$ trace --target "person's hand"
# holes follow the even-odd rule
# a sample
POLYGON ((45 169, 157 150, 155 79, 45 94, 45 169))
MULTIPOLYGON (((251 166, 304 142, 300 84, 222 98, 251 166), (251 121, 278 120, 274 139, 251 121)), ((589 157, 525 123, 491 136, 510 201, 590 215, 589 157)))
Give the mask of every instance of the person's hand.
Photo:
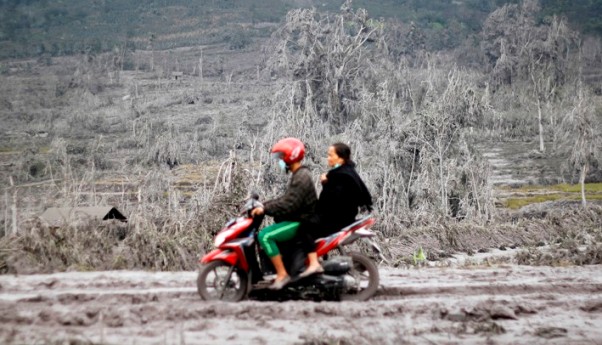
POLYGON ((264 214, 264 209, 261 207, 257 207, 251 211, 251 217, 260 216, 264 214))
POLYGON ((325 184, 328 180, 326 174, 327 173, 323 173, 322 175, 321 173, 320 180, 321 184, 325 184))

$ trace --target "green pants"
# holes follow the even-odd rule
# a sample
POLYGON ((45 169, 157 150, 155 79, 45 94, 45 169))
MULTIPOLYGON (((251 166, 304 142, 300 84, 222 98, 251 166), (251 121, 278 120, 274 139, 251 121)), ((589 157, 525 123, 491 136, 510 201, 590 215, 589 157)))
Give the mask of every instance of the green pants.
POLYGON ((270 258, 279 255, 280 253, 276 242, 279 242, 291 240, 296 234, 300 223, 296 222, 285 221, 271 225, 261 230, 258 235, 259 244, 270 258))

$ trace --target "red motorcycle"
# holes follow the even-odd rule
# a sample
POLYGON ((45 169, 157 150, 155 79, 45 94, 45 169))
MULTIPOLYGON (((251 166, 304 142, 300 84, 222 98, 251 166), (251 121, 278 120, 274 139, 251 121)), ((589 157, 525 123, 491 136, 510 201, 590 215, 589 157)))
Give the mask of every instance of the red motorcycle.
POLYGON ((306 268, 306 257, 302 250, 298 239, 278 243, 285 267, 293 279, 281 290, 275 291, 266 289, 270 283, 268 277, 275 272, 270 260, 258 244, 257 235, 264 216, 251 218, 250 213, 254 208, 263 206, 255 195, 246 202, 242 215, 229 221, 215 237, 215 249, 202 257, 199 261, 201 265, 197 280, 198 293, 205 300, 239 301, 250 295, 258 297, 285 299, 344 300, 364 301, 370 298, 376 293, 379 283, 379 273, 375 262, 367 256, 357 252, 346 252, 345 247, 360 239, 367 239, 372 248, 381 256, 381 251, 377 244, 369 239, 376 234, 368 229, 376 222, 371 216, 367 216, 331 235, 316 240, 316 250, 325 272, 302 278, 297 277, 306 268))

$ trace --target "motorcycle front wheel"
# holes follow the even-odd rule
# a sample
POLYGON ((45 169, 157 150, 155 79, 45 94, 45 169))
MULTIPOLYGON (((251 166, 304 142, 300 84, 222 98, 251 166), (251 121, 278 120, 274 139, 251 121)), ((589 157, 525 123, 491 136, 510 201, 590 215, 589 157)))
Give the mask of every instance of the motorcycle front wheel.
POLYGON ((242 300, 247 295, 248 281, 248 277, 247 273, 223 261, 214 261, 200 267, 197 282, 197 291, 203 300, 213 300, 230 301, 234 302, 242 300))
POLYGON ((346 281, 347 279, 352 282, 352 283, 341 296, 341 300, 354 301, 364 301, 374 296, 379 286, 379 273, 376 264, 368 257, 362 254, 356 252, 352 252, 348 254, 352 258, 353 267, 347 274, 346 281))

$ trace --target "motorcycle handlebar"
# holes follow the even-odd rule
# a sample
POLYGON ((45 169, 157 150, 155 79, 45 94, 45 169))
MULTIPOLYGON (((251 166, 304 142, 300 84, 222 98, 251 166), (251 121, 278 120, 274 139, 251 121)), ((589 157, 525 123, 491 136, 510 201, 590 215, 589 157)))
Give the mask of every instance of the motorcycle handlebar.
POLYGON ((241 211, 241 215, 246 215, 251 218, 251 211, 256 208, 261 207, 263 207, 263 204, 258 201, 258 198, 255 198, 256 194, 255 195, 251 195, 251 198, 249 198, 242 212, 241 211))

